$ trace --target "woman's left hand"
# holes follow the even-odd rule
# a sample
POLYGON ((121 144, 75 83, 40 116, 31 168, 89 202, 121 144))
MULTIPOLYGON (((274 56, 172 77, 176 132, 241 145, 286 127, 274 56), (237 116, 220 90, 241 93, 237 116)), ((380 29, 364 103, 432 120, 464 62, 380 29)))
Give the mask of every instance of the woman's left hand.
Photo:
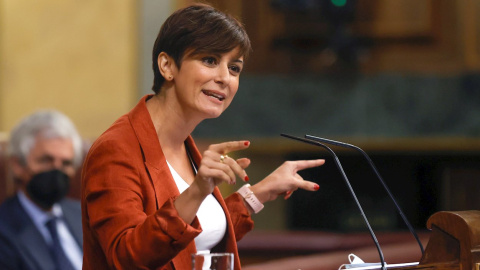
POLYGON ((298 174, 298 171, 323 165, 326 161, 323 159, 319 159, 315 160, 309 160, 287 161, 285 162, 263 180, 251 187, 252 191, 255 195, 262 203, 274 200, 280 195, 287 199, 291 196, 293 192, 299 188, 311 191, 315 191, 319 189, 319 185, 313 182, 305 180, 298 174))

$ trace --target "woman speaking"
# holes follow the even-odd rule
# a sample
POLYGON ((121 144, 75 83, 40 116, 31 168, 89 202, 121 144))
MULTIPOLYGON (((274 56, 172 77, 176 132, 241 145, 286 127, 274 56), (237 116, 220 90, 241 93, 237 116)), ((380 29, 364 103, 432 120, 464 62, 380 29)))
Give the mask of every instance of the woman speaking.
POLYGON ((228 153, 245 149, 251 144, 248 140, 226 142, 210 145, 204 153, 200 154, 190 134, 205 119, 219 117, 231 103, 239 87, 239 78, 251 47, 249 39, 241 23, 229 15, 203 4, 196 4, 174 12, 162 25, 153 48, 154 94, 143 97, 131 111, 121 117, 94 142, 85 160, 82 175, 82 216, 84 239, 84 269, 191 269, 191 254, 201 250, 234 253, 235 270, 241 269, 236 242, 253 228, 252 214, 261 210, 264 203, 275 199, 279 196, 287 198, 298 188, 313 191, 320 189, 317 184, 303 179, 297 172, 304 169, 322 165, 324 160, 287 161, 265 178, 254 185, 247 184, 224 200, 217 186, 222 183, 235 184, 237 180, 247 182, 249 178, 245 170, 250 164, 249 158, 232 159, 228 153))

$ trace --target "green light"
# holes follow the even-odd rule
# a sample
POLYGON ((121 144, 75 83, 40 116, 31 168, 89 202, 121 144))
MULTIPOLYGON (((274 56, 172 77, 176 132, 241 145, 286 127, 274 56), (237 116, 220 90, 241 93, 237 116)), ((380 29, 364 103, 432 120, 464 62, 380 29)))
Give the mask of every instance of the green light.
POLYGON ((338 7, 345 6, 347 1, 348 0, 331 0, 332 4, 338 7))

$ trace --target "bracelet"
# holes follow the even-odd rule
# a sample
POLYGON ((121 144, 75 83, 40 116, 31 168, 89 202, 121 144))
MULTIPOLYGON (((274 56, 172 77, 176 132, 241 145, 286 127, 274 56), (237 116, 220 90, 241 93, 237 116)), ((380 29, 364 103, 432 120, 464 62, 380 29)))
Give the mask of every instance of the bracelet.
POLYGON ((264 207, 264 206, 258 199, 250 189, 250 184, 246 184, 240 188, 237 192, 241 195, 250 206, 253 210, 255 214, 261 211, 264 207))

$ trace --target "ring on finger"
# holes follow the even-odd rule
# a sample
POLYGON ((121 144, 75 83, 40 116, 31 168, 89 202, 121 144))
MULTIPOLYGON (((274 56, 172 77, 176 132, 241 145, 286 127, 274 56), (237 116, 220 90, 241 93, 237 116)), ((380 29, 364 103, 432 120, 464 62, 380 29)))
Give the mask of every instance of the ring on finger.
POLYGON ((220 155, 220 162, 223 163, 224 163, 225 158, 228 158, 228 155, 220 155))

